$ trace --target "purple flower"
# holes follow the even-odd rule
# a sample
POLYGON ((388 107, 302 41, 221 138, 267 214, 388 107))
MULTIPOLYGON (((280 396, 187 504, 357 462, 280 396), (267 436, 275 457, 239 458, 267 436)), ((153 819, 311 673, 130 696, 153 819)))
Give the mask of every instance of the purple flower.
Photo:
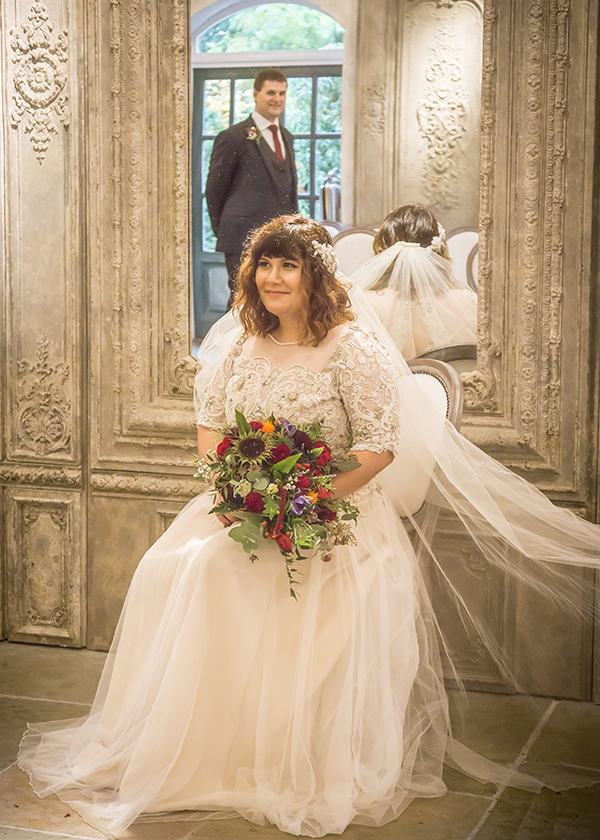
POLYGON ((300 493, 299 492, 291 503, 291 507, 292 511, 295 515, 300 516, 303 514, 305 508, 312 506, 312 501, 308 498, 300 493))
POLYGON ((296 427, 288 421, 283 418, 280 422, 284 429, 286 434, 291 438, 296 431, 296 427))

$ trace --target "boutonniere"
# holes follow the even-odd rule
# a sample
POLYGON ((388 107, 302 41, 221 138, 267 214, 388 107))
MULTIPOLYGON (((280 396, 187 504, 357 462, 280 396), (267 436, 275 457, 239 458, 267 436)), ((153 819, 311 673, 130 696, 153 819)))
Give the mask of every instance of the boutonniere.
POLYGON ((254 126, 250 126, 247 130, 247 139, 255 141, 259 140, 261 136, 261 132, 254 126))

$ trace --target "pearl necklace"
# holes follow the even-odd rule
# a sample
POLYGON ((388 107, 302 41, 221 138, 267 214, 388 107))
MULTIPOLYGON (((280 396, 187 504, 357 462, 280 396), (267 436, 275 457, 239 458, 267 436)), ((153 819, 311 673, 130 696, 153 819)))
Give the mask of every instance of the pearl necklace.
POLYGON ((270 332, 268 335, 277 345, 282 346, 286 346, 299 345, 303 342, 299 341, 285 342, 278 341, 270 332))

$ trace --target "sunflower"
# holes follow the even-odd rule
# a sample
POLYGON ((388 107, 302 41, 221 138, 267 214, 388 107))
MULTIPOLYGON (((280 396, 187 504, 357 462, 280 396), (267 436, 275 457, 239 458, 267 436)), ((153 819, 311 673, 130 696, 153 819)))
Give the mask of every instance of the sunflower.
POLYGON ((265 435, 259 432, 252 431, 236 440, 232 441, 231 451, 237 455, 242 463, 254 463, 261 462, 265 455, 270 451, 271 447, 265 435))

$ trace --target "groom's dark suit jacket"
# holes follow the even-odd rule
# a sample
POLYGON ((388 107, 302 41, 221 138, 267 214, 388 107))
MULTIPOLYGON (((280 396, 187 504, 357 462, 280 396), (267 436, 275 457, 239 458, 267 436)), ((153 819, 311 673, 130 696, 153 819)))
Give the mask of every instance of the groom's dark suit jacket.
POLYGON ((232 254, 241 253, 244 242, 249 232, 275 217, 297 211, 297 184, 292 135, 284 127, 280 128, 287 156, 282 163, 257 129, 252 118, 248 118, 220 133, 215 139, 207 178, 206 191, 208 209, 213 229, 217 238, 216 250, 232 254), (248 135, 253 127, 257 132, 257 139, 251 139, 248 135))

